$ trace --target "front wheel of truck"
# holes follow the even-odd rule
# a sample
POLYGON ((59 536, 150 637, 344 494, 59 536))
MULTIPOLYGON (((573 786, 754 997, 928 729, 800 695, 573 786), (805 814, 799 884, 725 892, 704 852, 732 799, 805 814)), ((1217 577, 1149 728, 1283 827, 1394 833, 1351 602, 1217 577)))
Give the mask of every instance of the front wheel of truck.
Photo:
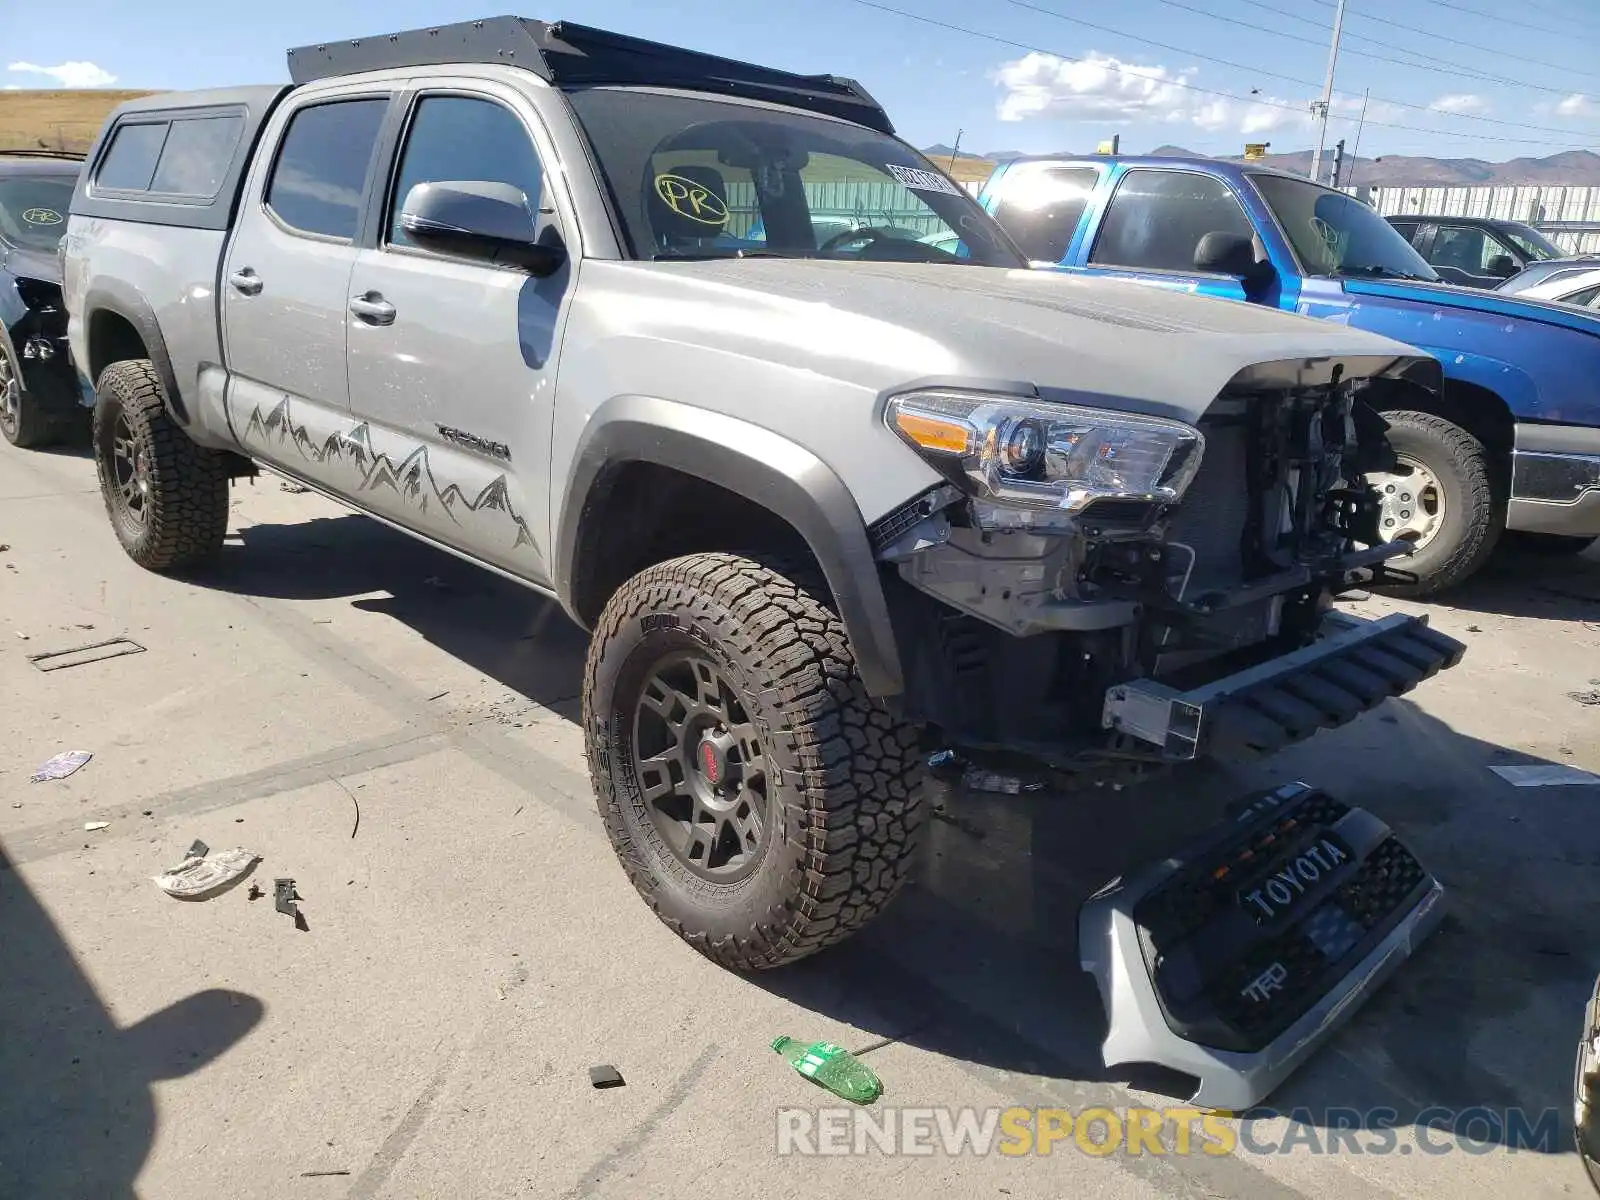
POLYGON ((587 757, 601 817, 616 853, 638 891, 663 922, 705 955, 728 968, 749 971, 783 966, 845 939, 887 907, 910 875, 926 818, 925 765, 915 730, 874 705, 863 689, 841 621, 804 570, 721 552, 681 557, 647 569, 620 587, 598 620, 584 671, 583 712, 587 757))
POLYGON ((1494 493, 1491 457, 1483 443, 1465 428, 1432 413, 1392 409, 1381 414, 1390 427, 1387 434, 1394 461, 1390 469, 1366 475, 1366 482, 1377 490, 1380 507, 1379 526, 1386 542, 1408 540, 1416 546, 1411 556, 1394 560, 1395 570, 1415 576, 1415 582, 1378 584, 1373 589, 1397 597, 1418 599, 1432 596, 1466 580, 1483 565, 1495 548, 1505 525, 1505 508, 1494 493))
POLYGON ((215 558, 223 545, 228 521, 228 474, 221 454, 195 444, 171 419, 165 408, 162 382, 150 361, 121 361, 108 366, 98 379, 93 424, 93 446, 102 497, 120 544, 135 562, 151 571, 164 572, 195 566, 215 558))

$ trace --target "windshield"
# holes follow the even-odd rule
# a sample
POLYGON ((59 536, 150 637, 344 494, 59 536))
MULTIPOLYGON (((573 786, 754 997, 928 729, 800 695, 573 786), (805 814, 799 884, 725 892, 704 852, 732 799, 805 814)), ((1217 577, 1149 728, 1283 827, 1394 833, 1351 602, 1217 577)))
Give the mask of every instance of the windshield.
POLYGON ((1537 261, 1565 257, 1565 252, 1531 226, 1518 223, 1501 226, 1501 231, 1528 255, 1531 261, 1537 261))
POLYGON ((65 230, 65 223, 74 188, 74 179, 64 176, 6 176, 0 178, 0 240, 20 248, 54 253, 65 230))
POLYGON ((1406 278, 1438 282, 1439 277, 1399 232, 1365 203, 1308 182, 1280 176, 1252 175, 1251 179, 1287 235, 1307 275, 1406 278))
POLYGON ((597 86, 568 92, 570 102, 590 141, 636 258, 668 259, 766 255, 854 260, 1023 267, 1026 263, 975 200, 904 143, 860 127, 803 113, 687 96, 597 86))

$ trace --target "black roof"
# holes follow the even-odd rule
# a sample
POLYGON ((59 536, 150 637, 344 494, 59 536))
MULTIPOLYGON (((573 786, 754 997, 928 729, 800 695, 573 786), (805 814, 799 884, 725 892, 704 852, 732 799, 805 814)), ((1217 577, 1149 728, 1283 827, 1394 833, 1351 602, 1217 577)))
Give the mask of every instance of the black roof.
POLYGON ((882 107, 855 81, 830 75, 799 75, 566 22, 549 23, 512 16, 499 17, 296 48, 288 52, 290 77, 298 85, 329 77, 385 69, 473 63, 519 66, 560 87, 612 85, 661 86, 767 101, 838 117, 892 135, 894 129, 882 107))

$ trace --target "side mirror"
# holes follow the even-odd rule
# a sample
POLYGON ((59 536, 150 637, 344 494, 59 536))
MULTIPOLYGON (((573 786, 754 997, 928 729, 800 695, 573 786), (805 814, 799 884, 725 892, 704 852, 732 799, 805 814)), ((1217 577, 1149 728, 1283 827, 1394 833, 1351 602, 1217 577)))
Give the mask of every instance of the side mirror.
POLYGON ((541 279, 555 273, 567 260, 563 247, 539 243, 536 218, 523 191, 511 185, 485 181, 443 181, 418 184, 407 194, 400 213, 400 227, 417 245, 488 262, 514 265, 541 279))
POLYGON ((1247 282, 1260 282, 1272 269, 1269 263, 1258 260, 1252 239, 1238 234, 1214 231, 1206 234, 1199 240, 1193 258, 1193 264, 1196 270, 1238 277, 1247 282))
POLYGON ((1511 256, 1502 254, 1491 258, 1487 267, 1488 273, 1501 278, 1509 278, 1518 272, 1514 260, 1511 256))

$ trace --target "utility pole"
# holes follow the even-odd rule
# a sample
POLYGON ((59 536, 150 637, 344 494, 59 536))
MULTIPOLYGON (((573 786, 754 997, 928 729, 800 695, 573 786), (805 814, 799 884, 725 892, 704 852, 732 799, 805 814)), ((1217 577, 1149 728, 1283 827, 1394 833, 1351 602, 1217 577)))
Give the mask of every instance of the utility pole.
POLYGON ((1310 177, 1315 182, 1320 182, 1321 162, 1326 139, 1336 65, 1342 30, 1342 23, 1345 7, 1345 0, 1339 0, 1336 9, 1325 82, 1321 100, 1312 105, 1313 114, 1320 117, 1320 125, 1317 147, 1313 157, 1310 177))
POLYGON ((1345 140, 1341 138, 1335 145, 1334 152, 1330 186, 1337 189, 1340 185, 1345 159, 1345 140))
POLYGON ((952 151, 949 170, 953 174, 959 153, 959 147, 964 130, 958 129, 958 131, 952 151))

